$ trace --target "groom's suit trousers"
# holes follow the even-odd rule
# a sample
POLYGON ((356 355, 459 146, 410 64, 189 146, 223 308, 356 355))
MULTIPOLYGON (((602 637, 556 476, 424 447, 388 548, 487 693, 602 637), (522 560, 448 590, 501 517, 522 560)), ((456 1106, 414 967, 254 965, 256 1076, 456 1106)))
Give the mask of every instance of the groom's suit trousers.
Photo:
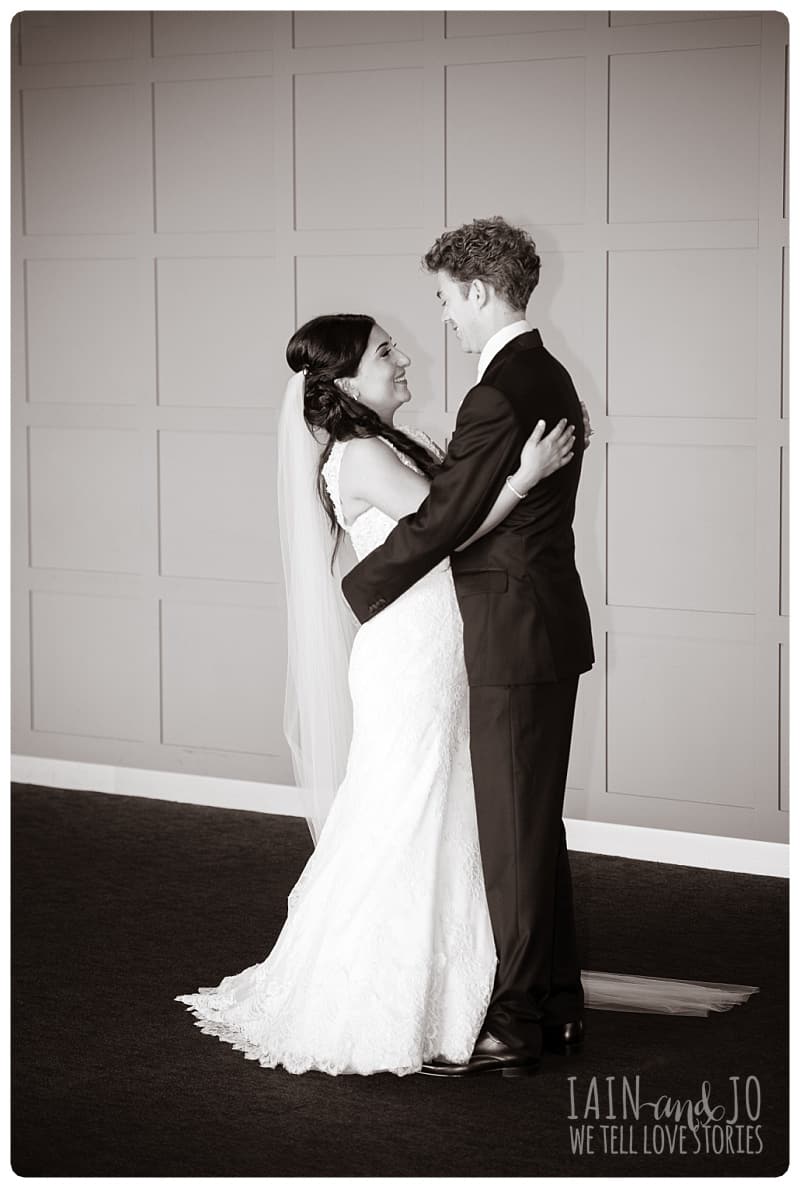
POLYGON ((485 885, 499 963, 486 1025, 499 1038, 537 1051, 542 1047, 542 1023, 565 1022, 583 1017, 583 996, 576 946, 571 877, 562 814, 578 676, 559 681, 515 686, 473 686, 470 690, 471 755, 485 885))

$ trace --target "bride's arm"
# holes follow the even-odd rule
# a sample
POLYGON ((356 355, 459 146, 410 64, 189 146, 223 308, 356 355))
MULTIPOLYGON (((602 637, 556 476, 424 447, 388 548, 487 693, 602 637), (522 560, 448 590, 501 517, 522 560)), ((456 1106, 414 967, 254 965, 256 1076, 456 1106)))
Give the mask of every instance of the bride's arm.
MULTIPOLYGON (((358 438, 351 441, 343 455, 339 479, 341 497, 355 507, 357 513, 374 505, 396 521, 416 511, 428 494, 430 482, 403 463, 391 448, 377 438, 358 438)), ((518 495, 505 485, 481 525, 467 541, 458 546, 459 551, 490 531, 503 521, 526 494, 539 482, 571 459, 574 430, 562 420, 547 437, 543 437, 544 423, 540 422, 524 445, 518 469, 508 477, 518 495)))
MULTIPOLYGON (((525 445, 517 471, 508 478, 514 490, 506 484, 479 528, 465 541, 456 547, 456 551, 462 551, 498 526, 511 512, 515 506, 537 483, 571 460, 573 453, 574 430, 572 426, 567 427, 564 418, 543 441, 544 422, 539 422, 525 445)), ((581 401, 581 407, 585 448, 589 447, 592 431, 587 406, 581 401)), ((438 446, 428 437, 430 444, 439 456, 444 457, 438 446)))
POLYGON ((498 526, 541 480, 568 463, 573 456, 574 430, 563 418, 545 439, 543 435, 545 424, 540 420, 524 446, 517 471, 510 475, 487 516, 478 528, 468 539, 457 546, 456 551, 462 551, 498 526))
POLYGON ((430 484, 428 480, 404 464, 391 448, 376 437, 352 439, 343 453, 339 475, 340 495, 343 503, 348 502, 355 516, 373 505, 397 521, 417 510, 427 496, 430 484))

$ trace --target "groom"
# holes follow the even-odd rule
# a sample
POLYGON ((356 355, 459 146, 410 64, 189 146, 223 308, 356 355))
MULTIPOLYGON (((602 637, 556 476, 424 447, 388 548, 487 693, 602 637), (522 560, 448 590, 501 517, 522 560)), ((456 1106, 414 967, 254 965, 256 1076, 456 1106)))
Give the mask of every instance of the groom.
POLYGON ((446 457, 418 511, 402 519, 383 544, 365 558, 343 579, 343 593, 362 623, 381 611, 449 554, 464 627, 465 656, 470 690, 471 753, 481 854, 498 962, 493 995, 471 1060, 463 1066, 434 1061, 422 1070, 444 1076, 493 1072, 520 1076, 536 1070, 543 1049, 566 1050, 582 1041, 583 994, 576 948, 571 880, 562 813, 578 679, 594 662, 589 614, 575 565, 572 523, 584 447, 583 433, 576 432, 573 460, 536 486, 498 527, 461 552, 453 551, 478 528, 518 461, 524 443, 540 419, 548 431, 563 417, 577 428, 582 425, 581 405, 567 370, 544 348, 539 332, 525 322, 525 310, 539 277, 540 260, 530 235, 498 218, 477 220, 440 236, 423 260, 426 269, 435 274, 443 321, 452 325, 464 351, 479 354, 478 379, 461 404, 446 457))

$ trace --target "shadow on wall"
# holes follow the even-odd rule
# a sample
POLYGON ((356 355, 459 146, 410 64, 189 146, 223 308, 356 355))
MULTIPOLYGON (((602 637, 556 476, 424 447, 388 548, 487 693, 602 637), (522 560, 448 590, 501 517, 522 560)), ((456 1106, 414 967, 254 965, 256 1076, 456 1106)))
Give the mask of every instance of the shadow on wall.
MULTIPOLYGON (((586 404, 596 434, 584 460, 574 523, 578 567, 592 618, 596 660, 594 672, 602 663, 602 636, 597 627, 598 606, 594 605, 602 595, 605 581, 604 528, 601 517, 604 504, 604 447, 598 427, 605 415, 604 394, 589 365, 584 333, 585 261, 583 252, 565 253, 548 237, 547 231, 527 225, 542 259, 540 279, 528 307, 528 322, 540 329, 545 346, 569 371, 581 400, 586 404)), ((580 681, 570 767, 571 773, 590 772, 595 764, 594 747, 604 747, 604 733, 600 726, 602 710, 602 683, 586 673, 580 681)), ((566 814, 583 820, 590 817, 589 789, 568 781, 566 814)))

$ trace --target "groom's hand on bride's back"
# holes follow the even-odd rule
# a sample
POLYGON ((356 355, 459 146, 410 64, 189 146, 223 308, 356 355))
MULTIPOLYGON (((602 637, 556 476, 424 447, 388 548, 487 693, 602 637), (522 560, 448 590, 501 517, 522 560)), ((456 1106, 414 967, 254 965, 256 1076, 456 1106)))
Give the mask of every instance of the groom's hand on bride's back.
POLYGON ((591 426, 588 409, 586 405, 583 401, 580 401, 581 412, 582 412, 584 436, 584 448, 588 448, 590 444, 590 437, 593 435, 594 431, 591 426))

